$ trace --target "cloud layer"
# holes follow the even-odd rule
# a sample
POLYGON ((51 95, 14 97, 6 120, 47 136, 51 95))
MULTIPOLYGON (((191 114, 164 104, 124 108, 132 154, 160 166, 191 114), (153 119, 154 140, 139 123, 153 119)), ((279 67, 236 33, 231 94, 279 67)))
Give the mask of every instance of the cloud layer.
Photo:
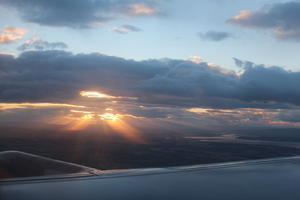
POLYGON ((231 35, 233 34, 227 33, 229 32, 217 31, 207 31, 209 32, 202 33, 198 33, 198 35, 201 39, 205 40, 216 41, 221 41, 226 39, 234 37, 231 35))
POLYGON ((121 34, 125 34, 129 32, 138 32, 142 31, 141 29, 135 26, 126 24, 124 25, 123 25, 119 27, 113 27, 115 28, 111 29, 117 33, 121 34))
POLYGON ((240 26, 244 27, 253 28, 270 29, 277 38, 284 39, 293 39, 300 40, 300 20, 299 22, 300 14, 300 1, 291 1, 293 2, 279 3, 273 4, 267 7, 265 7, 259 10, 254 11, 246 10, 240 12, 239 14, 228 20, 229 23, 240 26))
POLYGON ((26 41, 21 45, 18 48, 18 50, 22 51, 29 50, 48 50, 61 49, 65 49, 69 47, 64 43, 62 42, 51 42, 45 41, 40 38, 33 38, 31 39, 26 41))
POLYGON ((69 102, 80 97, 79 91, 100 91, 112 96, 124 97, 134 97, 140 102, 161 105, 189 107, 234 108, 252 107, 267 108, 287 108, 289 104, 300 105, 300 91, 298 86, 300 82, 300 72, 287 71, 277 66, 269 67, 262 65, 256 65, 250 62, 246 62, 236 59, 237 63, 243 68, 244 73, 240 75, 216 66, 212 66, 206 62, 194 63, 190 61, 169 59, 137 61, 98 54, 74 54, 63 51, 27 51, 16 57, 5 55, 0 55, 0 101, 5 102, 69 102))
POLYGON ((40 25, 77 28, 88 28, 97 24, 101 24, 114 19, 126 16, 130 16, 132 17, 154 15, 160 12, 159 11, 154 0, 116 0, 112 1, 102 0, 42 0, 44 1, 36 0, 1 0, 0 5, 15 8, 19 13, 22 19, 28 22, 36 23, 40 25))

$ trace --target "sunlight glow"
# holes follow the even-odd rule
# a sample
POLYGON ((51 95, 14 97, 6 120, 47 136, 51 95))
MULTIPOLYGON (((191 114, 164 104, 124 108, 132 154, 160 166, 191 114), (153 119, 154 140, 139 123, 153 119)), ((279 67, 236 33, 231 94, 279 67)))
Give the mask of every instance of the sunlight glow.
POLYGON ((196 113, 206 113, 210 110, 209 109, 199 108, 189 108, 191 109, 187 109, 186 111, 196 113))
POLYGON ((140 131, 125 121, 119 118, 116 120, 107 120, 105 121, 108 126, 113 130, 120 134, 123 137, 127 138, 127 139, 136 143, 141 143, 145 144, 146 142, 142 137, 140 131))
POLYGON ((87 129, 92 126, 93 127, 98 127, 100 131, 104 131, 103 133, 112 133, 111 131, 118 134, 123 137, 133 142, 140 143, 145 143, 145 141, 142 137, 139 130, 129 123, 125 118, 138 119, 144 119, 144 118, 128 114, 112 113, 108 112, 101 114, 94 112, 90 111, 70 110, 70 114, 59 120, 60 124, 64 125, 64 129, 71 131, 81 131, 87 129), (106 127, 108 128, 105 132, 106 127))
POLYGON ((92 112, 86 111, 74 110, 70 110, 70 112, 77 113, 90 114, 92 114, 92 112))
POLYGON ((65 129, 71 131, 78 131, 86 129, 88 126, 92 124, 94 118, 92 114, 85 114, 78 118, 70 118, 65 120, 67 120, 65 129))
POLYGON ((86 114, 82 116, 81 119, 86 120, 88 120, 93 119, 93 115, 91 114, 86 114))
MULTIPOLYGON (((130 100, 134 101, 138 99, 136 97, 122 96, 112 96, 101 92, 95 91, 80 91, 79 95, 83 97, 94 98, 111 99, 119 99, 130 100)), ((112 101, 112 103, 117 103, 117 101, 112 101)))
POLYGON ((119 115, 117 114, 109 113, 106 113, 98 115, 102 120, 118 120, 119 119, 119 115))
POLYGON ((95 98, 116 98, 116 97, 108 95, 107 94, 95 91, 82 91, 81 90, 80 95, 84 97, 95 98))

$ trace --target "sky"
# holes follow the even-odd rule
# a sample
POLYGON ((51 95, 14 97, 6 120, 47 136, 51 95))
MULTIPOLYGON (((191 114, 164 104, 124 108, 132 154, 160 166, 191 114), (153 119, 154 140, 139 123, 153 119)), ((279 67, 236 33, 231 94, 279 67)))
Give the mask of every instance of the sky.
POLYGON ((280 0, 255 0, 251 1, 231 0, 65 0, 0 0, 0 126, 19 125, 30 126, 45 125, 62 127, 68 130, 86 129, 92 125, 97 125, 104 131, 105 127, 120 133, 130 140, 142 141, 137 132, 155 127, 176 131, 200 129, 220 129, 243 127, 298 127, 300 123, 300 90, 298 86, 300 82, 299 62, 300 40, 300 1, 280 0))

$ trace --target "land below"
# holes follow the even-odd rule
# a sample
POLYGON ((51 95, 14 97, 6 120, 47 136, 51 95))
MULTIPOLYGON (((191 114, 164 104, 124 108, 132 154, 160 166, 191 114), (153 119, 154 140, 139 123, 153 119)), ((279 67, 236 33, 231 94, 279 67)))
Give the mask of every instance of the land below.
MULTIPOLYGON (((285 142, 279 142, 276 137, 267 141, 264 134, 255 136, 254 133, 250 136, 241 135, 233 137, 228 135, 222 136, 205 137, 201 136, 197 138, 196 136, 176 135, 169 134, 163 135, 159 134, 148 136, 145 143, 137 143, 113 134, 111 135, 85 134, 79 133, 61 133, 49 135, 47 131, 40 132, 36 134, 15 134, 10 129, 11 134, 0 134, 0 151, 15 150, 36 154, 52 158, 75 163, 99 169, 112 169, 135 168, 158 167, 178 166, 211 163, 256 159, 267 158, 291 156, 300 155, 300 148, 296 145, 298 141, 291 140, 291 134, 285 142), (263 140, 259 139, 263 136, 263 140)), ((270 137, 269 133, 265 133, 270 137)))

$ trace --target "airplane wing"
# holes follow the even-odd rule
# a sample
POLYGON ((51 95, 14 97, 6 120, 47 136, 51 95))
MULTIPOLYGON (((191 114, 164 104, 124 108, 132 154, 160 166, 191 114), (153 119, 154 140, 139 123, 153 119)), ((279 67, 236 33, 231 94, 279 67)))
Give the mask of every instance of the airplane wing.
POLYGON ((0 154, 0 187, 0 200, 16 200, 20 199, 37 200, 46 199, 44 200, 64 199, 77 200, 81 199, 88 200, 152 200, 156 199, 169 200, 214 200, 218 199, 239 200, 256 200, 260 199, 267 200, 300 200, 300 157, 293 157, 247 161, 177 167, 119 170, 99 170, 79 165, 68 163, 26 153, 18 152, 4 152, 0 154))

